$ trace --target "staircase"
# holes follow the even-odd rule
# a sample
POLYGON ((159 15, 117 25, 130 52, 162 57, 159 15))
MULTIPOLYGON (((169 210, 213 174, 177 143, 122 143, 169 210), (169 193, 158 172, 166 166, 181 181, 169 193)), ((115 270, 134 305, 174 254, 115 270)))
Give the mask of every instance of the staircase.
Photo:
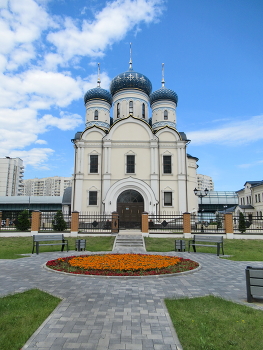
POLYGON ((144 240, 141 234, 135 234, 131 235, 127 234, 118 234, 115 240, 114 246, 113 248, 113 252, 127 252, 131 253, 142 252, 146 252, 145 247, 144 240))

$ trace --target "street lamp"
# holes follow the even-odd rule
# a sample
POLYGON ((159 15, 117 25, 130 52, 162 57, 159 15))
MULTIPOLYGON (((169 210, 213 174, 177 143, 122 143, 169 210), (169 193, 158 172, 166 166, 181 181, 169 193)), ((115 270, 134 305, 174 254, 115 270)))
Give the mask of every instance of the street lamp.
MULTIPOLYGON (((201 190, 197 190, 195 187, 194 192, 194 194, 200 198, 201 200, 201 207, 202 205, 202 198, 208 195, 209 190, 206 188, 203 193, 201 190)), ((204 232, 203 219, 203 213, 201 209, 201 230, 202 234, 204 232)))

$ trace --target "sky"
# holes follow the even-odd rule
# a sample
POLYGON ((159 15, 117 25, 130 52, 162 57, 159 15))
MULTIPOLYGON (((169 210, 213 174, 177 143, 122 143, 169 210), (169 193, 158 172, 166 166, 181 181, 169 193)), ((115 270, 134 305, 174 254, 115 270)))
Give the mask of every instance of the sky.
POLYGON ((73 175, 74 149, 71 142, 76 132, 84 130, 85 108, 83 98, 86 91, 97 86, 97 63, 101 68, 101 87, 108 89, 112 78, 129 69, 130 41, 132 45, 133 69, 147 76, 153 84, 153 91, 161 87, 162 63, 165 64, 165 86, 178 93, 177 120, 177 129, 191 140, 187 152, 199 159, 197 173, 212 176, 216 191, 236 191, 242 188, 246 181, 263 180, 263 0, 257 0, 74 0, 0 0, 0 157, 19 157, 23 159, 25 168, 24 179, 73 175))

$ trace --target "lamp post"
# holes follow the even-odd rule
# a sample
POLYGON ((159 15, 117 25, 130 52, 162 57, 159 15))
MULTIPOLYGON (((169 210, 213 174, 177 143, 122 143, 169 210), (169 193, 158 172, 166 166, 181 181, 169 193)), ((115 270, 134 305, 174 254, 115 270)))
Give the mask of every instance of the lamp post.
MULTIPOLYGON (((206 196, 207 196, 207 195, 209 191, 207 188, 206 188, 203 193, 201 190, 197 190, 195 187, 194 192, 194 194, 200 198, 201 200, 201 207, 202 205, 202 198, 206 196)), ((203 219, 203 213, 201 209, 201 230, 202 234, 204 232, 203 219)))

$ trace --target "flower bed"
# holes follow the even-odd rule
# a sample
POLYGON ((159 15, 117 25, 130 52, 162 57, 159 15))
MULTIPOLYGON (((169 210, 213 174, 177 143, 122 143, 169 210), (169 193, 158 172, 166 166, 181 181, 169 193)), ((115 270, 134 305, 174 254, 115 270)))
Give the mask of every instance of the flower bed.
POLYGON ((99 254, 97 255, 92 255, 74 256, 48 261, 46 264, 47 267, 54 270, 75 274, 93 275, 112 276, 138 276, 155 275, 177 273, 192 270, 198 267, 198 263, 189 259, 185 259, 178 257, 157 255, 139 254, 99 254))

